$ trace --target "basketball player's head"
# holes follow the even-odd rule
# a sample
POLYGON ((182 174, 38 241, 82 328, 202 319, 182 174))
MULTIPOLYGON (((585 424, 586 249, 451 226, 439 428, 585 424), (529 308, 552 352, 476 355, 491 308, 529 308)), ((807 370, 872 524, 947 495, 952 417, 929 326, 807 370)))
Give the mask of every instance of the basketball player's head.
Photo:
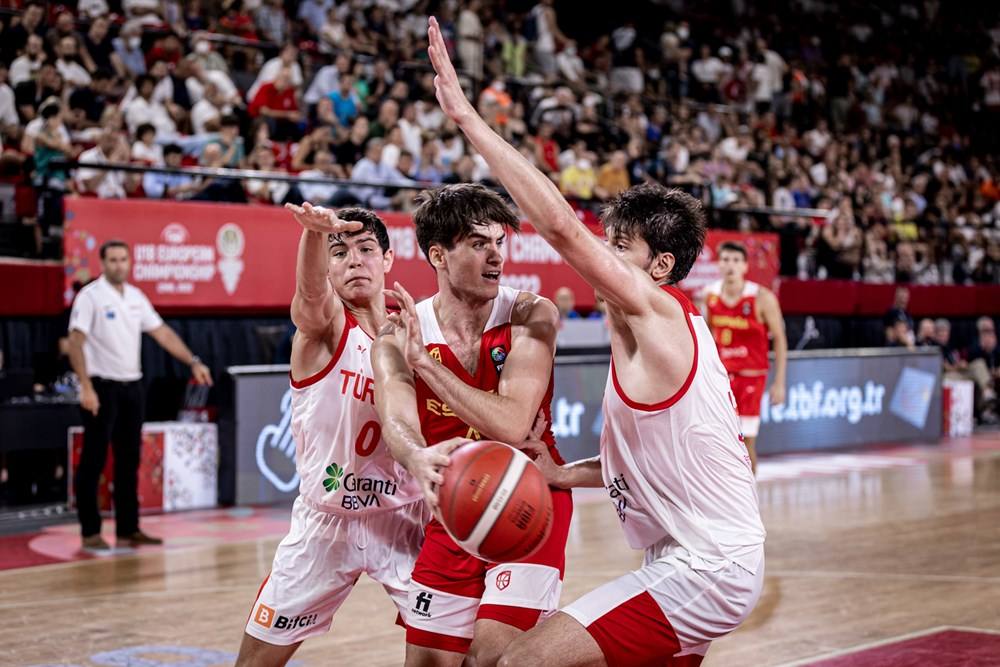
POLYGON ((498 193, 477 184, 457 184, 422 192, 417 199, 418 207, 413 214, 418 244, 437 273, 439 289, 476 300, 487 300, 497 297, 504 261, 503 247, 508 233, 519 230, 519 219, 498 193))
POLYGON ((345 302, 356 304, 368 303, 383 293, 386 273, 392 268, 393 256, 386 227, 383 221, 372 211, 360 208, 347 208, 336 211, 341 220, 362 222, 363 226, 360 231, 329 235, 329 276, 335 292, 345 302))
POLYGON ((728 241, 721 243, 718 249, 718 264, 720 272, 724 281, 737 283, 744 279, 748 269, 748 257, 746 249, 742 244, 734 241, 728 241))
POLYGON ((121 285, 127 280, 130 273, 131 265, 130 248, 126 242, 116 239, 111 239, 103 243, 100 248, 99 254, 102 265, 102 272, 106 280, 115 285, 121 285))
POLYGON ((611 200, 602 212, 602 220, 609 245, 622 259, 640 267, 650 275, 657 284, 677 284, 686 277, 702 249, 706 233, 706 220, 701 204, 691 196, 677 189, 669 189, 653 184, 643 184, 624 191, 611 200))

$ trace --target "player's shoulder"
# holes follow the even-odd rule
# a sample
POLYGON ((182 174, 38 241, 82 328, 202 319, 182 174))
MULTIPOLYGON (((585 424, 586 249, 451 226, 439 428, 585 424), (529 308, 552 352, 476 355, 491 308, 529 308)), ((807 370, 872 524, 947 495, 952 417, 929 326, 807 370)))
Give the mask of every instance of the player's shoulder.
POLYGON ((548 322, 554 324, 558 323, 559 319, 558 309, 552 301, 533 292, 521 291, 515 297, 511 314, 511 324, 518 325, 534 322, 548 322))

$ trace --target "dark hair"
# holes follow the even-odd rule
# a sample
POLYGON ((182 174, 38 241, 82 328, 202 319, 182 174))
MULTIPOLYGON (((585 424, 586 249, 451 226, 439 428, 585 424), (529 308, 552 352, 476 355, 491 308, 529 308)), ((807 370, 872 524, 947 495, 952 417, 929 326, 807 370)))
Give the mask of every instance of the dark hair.
POLYGON ((46 120, 56 116, 60 113, 61 108, 58 102, 50 102, 41 107, 40 114, 41 118, 46 120))
POLYGON ((183 149, 179 145, 172 143, 163 146, 163 155, 166 156, 172 154, 179 154, 183 155, 183 149))
POLYGON ((96 81, 99 80, 111 80, 114 76, 112 72, 108 68, 98 67, 92 75, 92 80, 96 81))
MULTIPOLYGON (((355 221, 363 223, 362 229, 355 232, 348 232, 346 236, 354 236, 369 232, 375 236, 382 250, 383 254, 390 249, 390 242, 386 226, 382 219, 371 210, 358 207, 339 209, 336 214, 341 220, 350 221, 355 221)), ((344 234, 330 234, 327 241, 331 245, 337 242, 342 242, 344 234)))
POLYGON ((421 192, 416 199, 418 206, 413 215, 418 245, 426 256, 431 246, 437 244, 449 249, 473 232, 475 227, 484 226, 494 223, 502 225, 509 230, 520 231, 519 219, 499 194, 479 184, 461 183, 421 192))
POLYGON ((735 241, 726 241, 718 246, 718 256, 727 251, 740 253, 743 257, 744 261, 748 261, 748 254, 744 245, 735 241))
POLYGON ((104 242, 100 247, 100 259, 103 261, 106 257, 107 251, 112 248, 118 247, 126 249, 127 252, 130 252, 130 246, 125 241, 118 239, 111 239, 104 242))
POLYGON ((619 236, 640 238, 647 243, 650 249, 650 259, 661 253, 668 252, 674 255, 675 263, 667 279, 669 284, 677 284, 686 277, 700 253, 705 241, 707 223, 701 203, 683 191, 676 189, 668 189, 658 184, 642 184, 624 191, 611 200, 602 212, 602 222, 606 232, 612 231, 619 236))
POLYGON ((140 91, 144 84, 148 82, 155 87, 156 81, 151 75, 147 74, 142 74, 137 76, 134 83, 136 91, 140 91))
POLYGON ((224 114, 220 119, 220 127, 239 127, 240 123, 239 119, 235 115, 231 114, 224 114))
POLYGON ((148 123, 141 123, 136 129, 135 135, 137 139, 141 139, 146 133, 151 132, 156 133, 156 128, 152 124, 148 123))

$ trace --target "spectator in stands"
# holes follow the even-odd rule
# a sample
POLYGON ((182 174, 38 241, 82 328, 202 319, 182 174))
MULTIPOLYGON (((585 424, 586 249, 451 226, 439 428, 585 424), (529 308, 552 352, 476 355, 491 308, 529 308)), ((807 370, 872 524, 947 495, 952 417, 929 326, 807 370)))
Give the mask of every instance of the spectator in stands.
POLYGON ((4 137, 19 137, 20 133, 20 122, 16 106, 14 90, 7 84, 8 70, 5 63, 0 62, 0 131, 4 137))
MULTIPOLYGON (((365 156, 354 167, 351 174, 351 180, 360 183, 382 183, 399 186, 412 185, 412 182, 401 174, 396 169, 383 164, 381 160, 384 143, 381 139, 373 138, 367 142, 365 156)), ((392 205, 393 197, 398 195, 389 196, 385 188, 366 185, 352 187, 349 192, 364 206, 377 210, 386 210, 392 205)))
POLYGON ((46 33, 45 16, 45 3, 32 0, 25 4, 19 22, 11 26, 9 30, 5 32, 3 43, 0 47, 4 61, 9 62, 24 50, 30 36, 35 35, 43 39, 46 33))
MULTIPOLYGON (((180 200, 185 199, 198 192, 201 186, 197 179, 186 174, 151 172, 144 172, 142 180, 142 186, 146 197, 157 199, 173 199, 180 200)), ((177 144, 167 144, 163 149, 163 158, 165 166, 174 169, 180 169, 182 165, 183 150, 177 144)))
POLYGON ((114 72, 120 77, 124 78, 128 76, 128 72, 120 57, 115 51, 109 31, 110 21, 104 17, 100 17, 93 20, 88 31, 83 37, 83 48, 81 52, 89 62, 88 68, 91 74, 100 69, 114 72))
POLYGON ((11 62, 9 75, 11 87, 15 87, 24 82, 33 80, 42 65, 47 59, 47 55, 43 47, 43 40, 38 34, 32 34, 28 36, 24 52, 11 62))
POLYGON ((949 320, 944 318, 940 318, 934 321, 934 342, 941 351, 943 364, 943 369, 947 372, 952 373, 963 370, 967 367, 967 362, 961 358, 956 349, 952 347, 950 342, 951 330, 951 324, 949 320))
POLYGON ((136 141, 132 144, 131 155, 132 161, 149 166, 162 166, 164 162, 164 158, 163 147, 155 143, 156 135, 156 128, 150 124, 143 124, 137 128, 136 134, 136 141))
POLYGON ((302 137, 303 117, 298 107, 296 90, 292 85, 292 77, 289 68, 280 69, 273 81, 266 82, 259 88, 248 109, 250 116, 266 119, 273 140, 279 141, 298 140, 302 137))
POLYGON ((890 331, 900 322, 906 323, 906 330, 912 331, 913 327, 913 321, 907 310, 910 298, 910 291, 905 287, 899 287, 895 290, 893 306, 886 313, 884 317, 884 322, 886 329, 886 338, 890 339, 890 331))
POLYGON ((333 91, 329 96, 333 104, 334 113, 342 126, 349 126, 353 120, 358 115, 361 105, 361 101, 357 93, 354 88, 354 79, 352 75, 346 74, 342 74, 339 78, 337 90, 333 91))
POLYGON ((291 86, 296 89, 300 89, 303 85, 304 81, 302 70, 298 62, 299 51, 295 44, 289 43, 283 46, 278 56, 270 59, 262 66, 255 81, 247 93, 247 99, 254 99, 258 91, 265 83, 274 81, 282 70, 288 70, 290 78, 291 86))
MULTIPOLYGON (((302 203, 303 199, 298 187, 292 183, 283 180, 256 178, 246 178, 243 183, 248 196, 259 203, 280 204, 290 203, 298 205, 302 203)), ((284 169, 276 165, 274 152, 270 145, 264 143, 256 146, 250 158, 250 168, 269 173, 285 173, 284 169)))
POLYGON ((559 48, 557 42, 565 43, 570 40, 559 30, 556 12, 554 8, 554 0, 542 0, 534 6, 525 22, 524 31, 527 41, 533 43, 533 53, 536 66, 546 80, 550 80, 556 75, 557 69, 555 54, 559 48))
POLYGON ((221 118, 219 133, 217 137, 206 145, 206 149, 214 145, 219 147, 221 163, 217 166, 233 168, 242 168, 245 156, 244 139, 239 135, 240 123, 238 117, 231 115, 226 115, 221 118))
POLYGON ((976 411, 981 423, 992 424, 1000 423, 997 412, 997 396, 1000 389, 1000 348, 997 344, 996 324, 991 317, 980 317, 976 323, 978 338, 968 355, 968 371, 977 387, 976 411))
POLYGON ((924 318, 919 321, 915 338, 915 344, 920 347, 928 346, 933 347, 937 347, 935 335, 935 321, 929 318, 924 318))
MULTIPOLYGON (((127 192, 138 178, 120 171, 104 169, 91 169, 80 166, 76 171, 73 183, 80 194, 93 194, 102 199, 118 199, 127 197, 127 192)), ((127 163, 129 159, 129 148, 124 136, 115 130, 107 128, 100 136, 96 146, 83 152, 78 159, 81 165, 89 164, 100 165, 112 163, 127 163)))
POLYGON ((123 106, 124 117, 130 132, 134 135, 140 125, 149 124, 154 126, 158 134, 168 138, 177 135, 176 124, 164 104, 154 100, 153 95, 157 83, 152 76, 144 74, 137 77, 135 83, 135 96, 123 106))
POLYGON ((26 135, 30 136, 32 143, 35 169, 33 183, 39 187, 43 186, 59 190, 65 189, 67 174, 64 168, 51 166, 51 162, 56 159, 68 159, 76 155, 71 144, 69 134, 63 124, 61 105, 57 99, 51 97, 42 107, 37 122, 37 129, 31 135, 26 128, 26 135))
POLYGON ((255 21, 261 36, 265 39, 275 44, 284 44, 288 37, 288 19, 285 12, 283 0, 263 0, 256 12, 255 21))
POLYGON ((440 166, 437 159, 438 151, 438 144, 434 141, 427 141, 423 143, 418 159, 417 157, 412 177, 418 181, 435 184, 442 184, 445 175, 444 171, 440 166))
POLYGON ((134 22, 127 22, 122 26, 118 36, 111 41, 115 52, 125 68, 132 76, 140 76, 147 73, 145 55, 142 49, 142 28, 140 23, 134 22))
POLYGON ((575 310, 575 295, 572 289, 563 285, 555 291, 553 299, 558 310, 559 314, 561 320, 572 319, 578 319, 582 316, 575 310))
POLYGON ((591 161, 588 156, 584 154, 574 159, 562 171, 560 175, 560 190, 568 197, 583 200, 590 200, 594 195, 594 189, 596 182, 596 175, 591 161))
POLYGON ((60 39, 55 50, 56 56, 55 64, 58 71, 70 89, 88 86, 91 82, 90 74, 82 64, 82 58, 79 51, 79 43, 76 35, 68 35, 60 39))
POLYGON ((594 193, 599 199, 609 199, 626 190, 630 185, 625 151, 618 150, 611 154, 609 161, 602 165, 598 173, 594 193))
MULTIPOLYGON (((325 148, 319 148, 315 153, 313 160, 313 168, 300 172, 299 177, 321 180, 330 179, 342 179, 344 176, 338 165, 334 163, 333 154, 325 148)), ((304 200, 316 205, 338 205, 336 198, 342 187, 328 182, 326 183, 300 183, 298 187, 304 200)))

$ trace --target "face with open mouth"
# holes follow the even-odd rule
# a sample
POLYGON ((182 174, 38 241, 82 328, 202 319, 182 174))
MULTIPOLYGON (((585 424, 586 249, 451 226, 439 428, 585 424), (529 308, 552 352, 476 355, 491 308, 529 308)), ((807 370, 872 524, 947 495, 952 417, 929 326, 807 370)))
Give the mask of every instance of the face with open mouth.
POLYGON ((338 296, 346 302, 365 302, 382 293, 386 273, 392 266, 392 251, 383 252, 374 234, 367 232, 357 235, 346 235, 330 245, 329 278, 338 296))

